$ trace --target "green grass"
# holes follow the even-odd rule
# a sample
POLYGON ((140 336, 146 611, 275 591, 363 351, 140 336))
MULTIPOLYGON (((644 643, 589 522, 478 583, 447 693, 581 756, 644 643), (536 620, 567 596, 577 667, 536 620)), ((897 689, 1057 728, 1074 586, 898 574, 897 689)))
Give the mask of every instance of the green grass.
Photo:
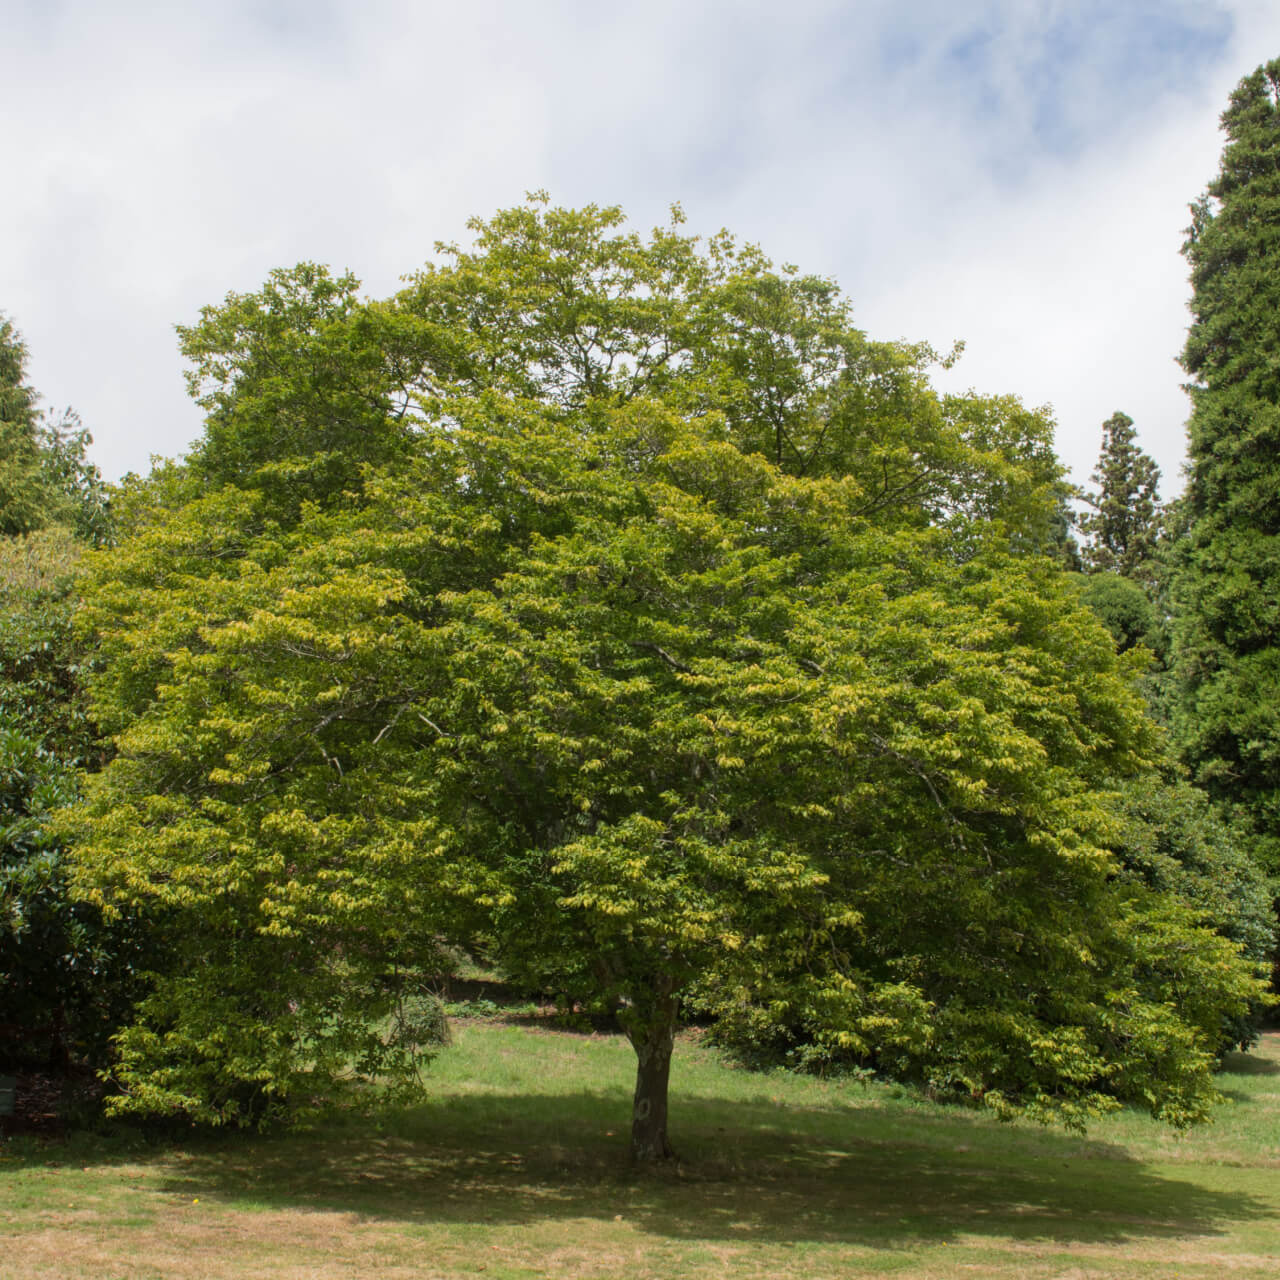
POLYGON ((749 1072, 727 1065, 694 1034, 681 1041, 673 1070, 672 1136, 681 1161, 661 1171, 632 1171, 626 1163, 633 1056, 621 1039, 480 1020, 463 1022, 432 1070, 424 1102, 368 1121, 348 1117, 314 1133, 265 1138, 231 1137, 155 1147, 121 1135, 45 1146, 12 1140, 0 1149, 0 1277, 305 1277, 370 1276, 601 1277, 894 1276, 915 1277, 1272 1277, 1280 1250, 1280 1036, 1269 1036, 1255 1056, 1232 1058, 1220 1083, 1230 1098, 1214 1125, 1180 1137, 1131 1112, 1112 1117, 1079 1137, 936 1106, 901 1088, 749 1072))

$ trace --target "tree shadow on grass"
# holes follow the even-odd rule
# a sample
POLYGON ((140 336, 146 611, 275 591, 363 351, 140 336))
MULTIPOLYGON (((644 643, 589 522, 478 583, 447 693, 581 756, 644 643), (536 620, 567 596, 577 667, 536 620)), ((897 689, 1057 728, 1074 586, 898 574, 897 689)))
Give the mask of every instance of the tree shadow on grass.
POLYGON ((1225 1075, 1258 1076, 1280 1075, 1280 1064, 1269 1058, 1242 1053, 1229 1053, 1222 1059, 1221 1072, 1225 1075))
POLYGON ((189 1144, 179 1158, 163 1156, 165 1192, 280 1209, 347 1212, 365 1220, 417 1225, 520 1225, 564 1219, 623 1219, 657 1237, 684 1240, 846 1243, 885 1249, 914 1247, 966 1235, 1111 1244, 1226 1231, 1273 1215, 1276 1207, 1249 1193, 1218 1191, 1153 1172, 1113 1145, 1039 1130, 1018 1130, 964 1116, 903 1123, 885 1107, 786 1109, 758 1100, 731 1104, 698 1098, 676 1100, 672 1115, 683 1160, 658 1170, 632 1170, 626 1165, 625 1094, 617 1090, 548 1097, 496 1094, 443 1098, 409 1110, 388 1113, 376 1124, 350 1122, 322 1133, 189 1144))

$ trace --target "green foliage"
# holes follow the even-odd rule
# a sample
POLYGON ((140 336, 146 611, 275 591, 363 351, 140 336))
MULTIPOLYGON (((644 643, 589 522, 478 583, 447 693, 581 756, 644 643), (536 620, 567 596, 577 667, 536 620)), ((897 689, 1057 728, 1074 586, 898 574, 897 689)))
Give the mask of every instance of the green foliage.
POLYGON ((143 932, 127 925, 105 927, 96 908, 70 898, 67 844, 57 829, 57 812, 77 798, 76 767, 97 762, 96 735, 88 719, 79 684, 87 654, 72 628, 76 578, 83 550, 67 530, 56 528, 0 540, 0 1008, 4 1009, 0 1057, 23 1062, 36 1054, 85 1059, 100 1065, 108 1059, 108 1039, 123 1020, 137 986, 136 974, 149 945, 143 932))
MULTIPOLYGON (((588 421, 606 407, 649 398, 708 425, 743 452, 765 455, 787 475, 852 479, 861 489, 856 513, 884 527, 952 524, 959 545, 973 519, 999 522, 1019 548, 1038 550, 1053 542, 1065 483, 1052 447, 1053 423, 1046 410, 1029 410, 1013 397, 938 396, 928 384, 928 371, 940 358, 928 345, 873 341, 853 326, 850 307, 833 281, 774 266, 758 249, 721 232, 704 245, 679 231, 684 216, 675 206, 669 226, 655 229, 647 240, 624 226, 619 208, 547 209, 545 195, 536 192, 524 205, 469 224, 477 238, 473 251, 438 244, 452 261, 427 268, 378 316, 401 372, 412 354, 420 370, 404 382, 428 415, 449 417, 456 401, 494 391, 588 421)), ((940 361, 946 366, 959 356, 959 348, 940 361)))
MULTIPOLYGON (((1221 936, 1239 944, 1242 954, 1263 970, 1272 964, 1278 936, 1268 880, 1251 856, 1248 833, 1233 828, 1217 815, 1202 792, 1184 782, 1166 781, 1154 776, 1132 783, 1122 792, 1122 833, 1114 848, 1128 876, 1158 890, 1170 892, 1191 906, 1201 920, 1221 936)), ((1232 1018, 1223 1029, 1226 1047, 1246 1047, 1256 1041, 1261 1004, 1242 1018, 1232 1018)))
POLYGON ((47 498, 44 525, 65 525, 83 542, 92 546, 103 546, 112 538, 113 525, 109 486, 103 481, 99 468, 87 458, 87 450, 92 438, 75 413, 68 409, 55 419, 43 417, 38 437, 41 475, 47 498))
POLYGON ((1218 174, 1196 206, 1184 251, 1191 269, 1193 319, 1182 360, 1191 379, 1190 466, 1187 500, 1188 532, 1179 552, 1175 590, 1179 618, 1174 652, 1179 694, 1173 719, 1180 747, 1199 781, 1212 795, 1255 826, 1262 858, 1273 873, 1280 871, 1280 533, 1280 315, 1275 228, 1280 212, 1280 112, 1276 99, 1280 62, 1271 62, 1244 78, 1234 91, 1221 121, 1227 138, 1218 174))
POLYGON ((1110 851, 1117 820, 1101 789, 1146 769, 1158 747, 1125 658, 1047 557, 1062 490, 1047 417, 1006 398, 939 397, 927 386, 925 350, 865 340, 830 284, 783 270, 721 235, 703 249, 674 229, 622 235, 617 210, 544 211, 537 202, 476 225, 478 249, 422 274, 391 304, 304 306, 300 332, 271 330, 211 396, 211 428, 193 463, 198 491, 162 482, 163 503, 117 551, 96 557, 84 615, 100 649, 93 708, 117 747, 77 814, 79 885, 89 901, 163 922, 180 955, 120 1042, 125 1107, 244 1122, 344 1085, 351 1071, 406 1077, 414 1065, 403 1039, 369 1023, 441 938, 484 943, 506 970, 587 1004, 613 1005, 644 1062, 668 1043, 678 1000, 695 1000, 717 1020, 778 1022, 996 1109, 1076 1122, 1124 1097, 1180 1124, 1204 1115, 1220 1027, 1261 989, 1233 944, 1209 932, 1172 896, 1117 879, 1110 851), (307 455, 273 458, 257 371, 270 367, 272 402, 309 411, 310 353, 321 340, 344 370, 394 368, 413 400, 368 435, 396 443, 351 486, 307 455), (308 500, 268 482, 306 475, 308 500))
POLYGON ((182 351, 192 365, 186 376, 192 397, 207 411, 205 436, 192 453, 190 470, 209 487, 231 484, 263 492, 277 518, 291 520, 306 501, 329 501, 359 487, 362 466, 383 463, 403 452, 408 437, 405 421, 408 402, 393 343, 386 342, 380 309, 363 306, 356 295, 358 283, 349 273, 336 278, 324 267, 303 263, 290 270, 274 270, 260 292, 248 295, 229 294, 221 306, 204 308, 198 325, 178 328, 182 351))
POLYGON ((1091 509, 1080 517, 1079 526, 1088 539, 1082 556, 1088 572, 1113 572, 1132 579, 1150 575, 1148 563, 1155 554, 1160 512, 1158 493, 1159 470, 1153 459, 1137 445, 1133 422, 1126 414, 1117 412, 1103 424, 1103 441, 1098 463, 1092 477, 1099 490, 1086 496, 1091 509))
POLYGON ((26 532, 42 523, 42 489, 36 437, 38 418, 36 394, 25 381, 27 353, 25 345, 9 319, 0 315, 0 533, 5 535, 26 532))
POLYGON ((1141 683, 1153 715, 1164 722, 1169 641, 1165 592, 1167 527, 1157 494, 1159 471, 1152 459, 1137 444, 1131 418, 1118 412, 1103 424, 1103 444, 1093 479, 1100 491, 1084 496, 1091 509, 1080 516, 1077 523, 1087 539, 1077 569, 1084 571, 1078 581, 1082 601, 1101 619, 1122 653, 1143 645, 1156 659, 1141 683))
POLYGON ((0 716, 31 738, 46 742, 68 764, 89 762, 93 738, 77 683, 84 651, 73 635, 72 616, 75 605, 74 583, 84 549, 65 528, 53 528, 18 537, 0 538, 0 716))
POLYGON ((87 541, 100 546, 110 534, 106 487, 96 466, 88 461, 85 450, 92 439, 70 409, 54 420, 37 408, 40 397, 26 382, 27 348, 10 321, 0 313, 0 537, 22 534, 51 525, 66 524, 87 541))
POLYGON ((1159 659, 1164 657, 1167 647, 1167 636, 1161 619, 1147 589, 1140 583, 1116 573, 1097 572, 1079 576, 1078 583, 1081 601, 1095 613, 1111 635, 1119 652, 1126 652, 1141 644, 1159 659))
POLYGON ((1155 888, 1173 890, 1196 907, 1215 931, 1241 944, 1244 954, 1258 963, 1269 959, 1275 943, 1276 924, 1271 915, 1266 879, 1242 847, 1242 835, 1218 816, 1200 791, 1184 782, 1163 782, 1151 777, 1123 792, 1126 827, 1117 850, 1124 866, 1155 888))
MULTIPOLYGON (((67 1035, 68 995, 89 996, 98 959, 90 941, 93 911, 69 906, 66 890, 66 872, 58 842, 51 832, 50 813, 74 797, 74 774, 37 743, 0 716, 0 1006, 5 1012, 5 1024, 0 1033, 0 1064, 10 1068, 36 1055, 37 1061, 62 1052, 67 1035)), ((81 1022, 82 1010, 73 1010, 70 1020, 81 1022)))

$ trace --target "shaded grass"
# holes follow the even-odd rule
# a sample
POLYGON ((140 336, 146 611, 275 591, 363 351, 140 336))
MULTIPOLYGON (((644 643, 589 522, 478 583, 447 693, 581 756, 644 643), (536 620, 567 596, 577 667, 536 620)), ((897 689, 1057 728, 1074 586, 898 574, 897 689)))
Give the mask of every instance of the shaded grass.
POLYGON ((368 1120, 342 1118, 320 1131, 269 1138, 230 1137, 155 1148, 121 1136, 47 1147, 9 1143, 0 1162, 0 1276, 451 1276, 871 1276, 1150 1276, 1274 1276, 1280 1237, 1280 1036, 1268 1037, 1258 1055, 1233 1057, 1221 1082, 1233 1099, 1210 1128, 1178 1137, 1133 1112, 1111 1117, 1082 1138, 932 1105, 905 1089, 745 1071, 728 1066, 696 1035, 684 1036, 673 1066, 672 1135, 682 1160, 661 1171, 632 1171, 626 1162, 633 1055, 620 1037, 548 1031, 493 1021, 466 1022, 433 1068, 424 1102, 368 1120))

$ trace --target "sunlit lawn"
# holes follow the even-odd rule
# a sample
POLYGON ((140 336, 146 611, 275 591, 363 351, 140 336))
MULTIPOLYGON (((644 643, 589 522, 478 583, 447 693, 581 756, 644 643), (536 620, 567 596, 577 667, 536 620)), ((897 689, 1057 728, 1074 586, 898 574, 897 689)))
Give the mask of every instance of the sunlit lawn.
POLYGON ((632 1172, 626 1162, 632 1051, 618 1038, 464 1021, 431 1072, 427 1101, 379 1122, 348 1121, 308 1135, 153 1145, 120 1136, 49 1145, 11 1139, 0 1148, 0 1277, 269 1277, 406 1276, 573 1277, 795 1276, 1274 1277, 1280 1269, 1280 1037, 1269 1035, 1255 1055, 1235 1058, 1220 1083, 1232 1100, 1211 1127, 1180 1138, 1133 1114, 1102 1122, 1085 1139, 933 1106, 904 1090, 732 1069, 694 1035, 681 1043, 673 1073, 672 1135, 682 1160, 661 1172, 632 1172))

